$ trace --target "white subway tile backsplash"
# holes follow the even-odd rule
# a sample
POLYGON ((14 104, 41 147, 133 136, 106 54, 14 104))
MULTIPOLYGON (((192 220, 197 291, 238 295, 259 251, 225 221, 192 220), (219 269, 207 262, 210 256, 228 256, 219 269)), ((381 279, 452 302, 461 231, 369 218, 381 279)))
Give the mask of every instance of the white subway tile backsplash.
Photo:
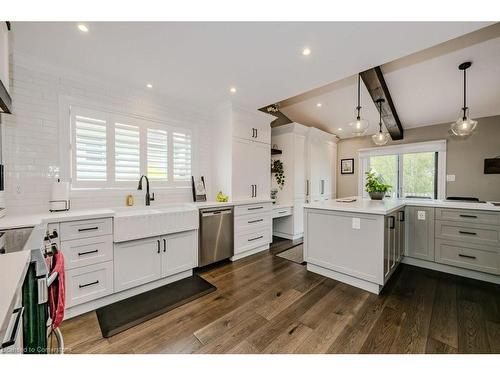
MULTIPOLYGON (((60 74, 41 65, 20 63, 14 60, 11 64, 11 94, 13 101, 13 115, 2 115, 3 139, 3 161, 5 168, 6 203, 9 214, 15 214, 48 211, 52 183, 59 175, 60 166, 59 137, 59 99, 62 95, 75 97, 80 100, 87 100, 91 103, 102 103, 155 119, 163 119, 170 125, 189 123, 192 127, 196 147, 194 151, 194 169, 206 177, 208 194, 211 194, 210 183, 211 148, 210 114, 201 113, 186 104, 180 106, 170 98, 161 97, 124 88, 97 82, 94 77, 86 77, 79 72, 69 73, 65 70, 60 74)), ((137 205, 144 205, 144 194, 132 188, 118 191, 89 191, 72 193, 71 202, 73 208, 77 208, 124 206, 126 195, 132 194, 137 205)), ((155 204, 192 201, 191 189, 154 189, 156 199, 155 204)))

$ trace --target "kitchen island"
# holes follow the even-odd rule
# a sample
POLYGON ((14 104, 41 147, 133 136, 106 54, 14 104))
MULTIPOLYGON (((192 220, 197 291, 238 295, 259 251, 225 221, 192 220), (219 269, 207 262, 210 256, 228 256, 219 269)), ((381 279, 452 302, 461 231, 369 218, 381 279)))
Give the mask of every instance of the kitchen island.
POLYGON ((454 202, 439 200, 419 200, 385 199, 380 202, 353 196, 354 201, 350 202, 331 201, 316 202, 304 205, 304 256, 308 270, 378 294, 401 262, 496 283, 500 283, 500 207, 490 202, 479 203, 454 202))

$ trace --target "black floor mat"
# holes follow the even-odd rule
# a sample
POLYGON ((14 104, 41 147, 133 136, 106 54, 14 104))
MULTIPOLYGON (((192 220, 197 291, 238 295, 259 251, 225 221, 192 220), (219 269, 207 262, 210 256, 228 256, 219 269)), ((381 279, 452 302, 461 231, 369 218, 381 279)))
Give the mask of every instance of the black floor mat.
POLYGON ((146 292, 117 302, 98 309, 96 311, 102 335, 105 338, 110 337, 141 323, 216 290, 215 286, 203 279, 197 275, 189 277, 146 292))

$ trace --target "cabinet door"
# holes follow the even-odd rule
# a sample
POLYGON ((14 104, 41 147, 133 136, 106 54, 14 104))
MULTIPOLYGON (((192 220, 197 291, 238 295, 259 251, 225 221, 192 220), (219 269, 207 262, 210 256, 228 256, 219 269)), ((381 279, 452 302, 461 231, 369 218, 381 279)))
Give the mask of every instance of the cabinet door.
POLYGON ((406 228, 408 237, 406 240, 405 255, 412 257, 430 261, 434 261, 434 208, 424 207, 407 207, 407 213, 406 224, 408 227, 406 228))
POLYGON ((153 237, 145 239, 137 240, 114 244, 114 278, 115 292, 127 289, 156 280, 161 278, 161 256, 160 237, 153 237))
POLYGON ((195 268, 197 264, 197 231, 189 231, 165 236, 161 238, 162 255, 161 268, 162 277, 164 277, 195 268))
POLYGON ((406 224, 405 211, 404 209, 398 212, 398 222, 399 226, 398 239, 398 261, 400 261, 403 256, 405 252, 405 228, 406 224))
POLYGON ((387 280, 397 265, 396 253, 397 251, 397 224, 395 214, 385 216, 384 232, 384 280, 387 280))
POLYGON ((270 198, 271 180, 270 167, 271 163, 270 152, 270 147, 268 144, 253 142, 252 147, 252 152, 250 156, 250 163, 251 167, 248 172, 252 176, 252 180, 256 187, 256 198, 270 198))
POLYGON ((270 123, 272 120, 266 115, 257 111, 254 113, 238 109, 233 112, 233 136, 236 137, 253 141, 270 144, 271 140, 271 128, 270 123))
POLYGON ((246 140, 237 138, 233 138, 233 145, 232 176, 232 200, 245 199, 251 198, 253 193, 252 184, 256 184, 252 180, 249 170, 251 167, 250 158, 253 148, 253 142, 246 140))

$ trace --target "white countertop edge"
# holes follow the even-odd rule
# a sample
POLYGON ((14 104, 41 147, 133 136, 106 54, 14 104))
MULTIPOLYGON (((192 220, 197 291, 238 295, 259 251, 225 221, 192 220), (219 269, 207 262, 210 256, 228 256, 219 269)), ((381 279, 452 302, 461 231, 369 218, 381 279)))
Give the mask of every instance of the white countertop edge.
POLYGON ((458 209, 478 210, 487 211, 500 212, 500 206, 494 206, 491 202, 481 203, 468 203, 451 201, 435 200, 398 199, 385 199, 382 201, 375 201, 368 199, 356 197, 350 197, 358 199, 354 202, 340 202, 333 200, 305 204, 304 209, 313 209, 348 212, 385 215, 393 211, 406 206, 415 206, 458 209))

